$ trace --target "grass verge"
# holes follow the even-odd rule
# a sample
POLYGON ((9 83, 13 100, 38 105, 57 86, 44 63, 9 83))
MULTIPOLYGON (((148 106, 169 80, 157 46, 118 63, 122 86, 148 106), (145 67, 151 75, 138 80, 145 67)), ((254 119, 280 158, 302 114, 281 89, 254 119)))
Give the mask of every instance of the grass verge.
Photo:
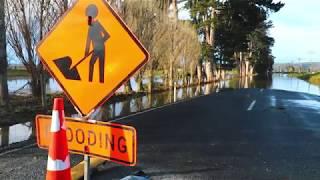
POLYGON ((309 82, 315 85, 319 85, 320 87, 320 72, 316 72, 318 73, 295 73, 289 74, 289 76, 298 78, 309 82))
POLYGON ((11 69, 9 69, 8 72, 8 77, 25 77, 29 76, 29 73, 25 70, 11 69))

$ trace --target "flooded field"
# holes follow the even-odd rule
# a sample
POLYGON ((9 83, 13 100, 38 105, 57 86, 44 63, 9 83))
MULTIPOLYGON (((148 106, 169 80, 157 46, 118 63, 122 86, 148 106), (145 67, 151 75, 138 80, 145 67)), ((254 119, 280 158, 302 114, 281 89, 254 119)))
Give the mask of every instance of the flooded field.
MULTIPOLYGON (((262 80, 252 77, 222 81, 218 83, 213 83, 195 87, 183 88, 176 91, 169 91, 147 95, 137 98, 132 98, 125 101, 116 102, 112 104, 107 103, 102 107, 96 111, 95 116, 96 120, 108 121, 134 113, 143 111, 151 108, 160 107, 164 105, 208 94, 217 93, 226 89, 233 90, 245 88, 256 88, 271 89, 284 90, 307 93, 316 95, 320 95, 320 87, 311 84, 305 81, 282 74, 275 74, 270 80, 262 80)), ((23 124, 18 124, 13 126, 0 128, 0 146, 5 146, 10 144, 27 140, 33 137, 34 127, 32 122, 28 122, 23 124)), ((12 93, 28 82, 28 79, 13 79, 9 81, 9 88, 12 93)), ((48 92, 57 92, 61 91, 58 84, 54 80, 50 80, 47 86, 48 92)), ((136 90, 136 84, 132 79, 133 89, 136 90)), ((27 92, 29 88, 25 88, 24 91, 27 92)), ((160 78, 156 81, 162 81, 160 78)), ((119 92, 123 91, 122 87, 119 92)))

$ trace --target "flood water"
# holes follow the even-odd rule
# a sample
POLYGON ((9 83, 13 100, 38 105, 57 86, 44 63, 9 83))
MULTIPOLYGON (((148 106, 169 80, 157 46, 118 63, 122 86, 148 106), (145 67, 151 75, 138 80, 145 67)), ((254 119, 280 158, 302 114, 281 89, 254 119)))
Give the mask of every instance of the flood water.
MULTIPOLYGON (((10 77, 8 80, 8 86, 9 92, 10 94, 23 95, 30 95, 31 93, 31 88, 29 82, 30 82, 30 78, 26 77, 10 77)), ((60 92, 62 91, 60 87, 57 82, 53 79, 49 79, 49 80, 46 85, 46 89, 48 94, 60 92)))
MULTIPOLYGON (((31 79, 27 77, 10 77, 8 81, 8 86, 9 92, 10 94, 23 95, 30 95, 31 93, 31 88, 30 83, 31 79)), ((62 92, 62 90, 57 82, 53 79, 49 79, 47 83, 46 84, 46 90, 49 94, 62 92)), ((134 91, 137 90, 138 86, 134 78, 133 78, 129 81, 131 81, 132 88, 134 91)), ((163 83, 163 81, 161 78, 157 77, 155 77, 154 80, 155 83, 163 83)), ((117 92, 124 92, 124 88, 122 85, 117 92)), ((147 84, 149 80, 145 79, 144 81, 143 79, 143 84, 147 84)), ((180 85, 182 82, 183 81, 180 81, 180 85)))
MULTIPOLYGON (((320 87, 311 84, 305 81, 294 78, 284 74, 274 74, 272 78, 268 80, 262 80, 255 77, 251 77, 239 79, 234 79, 203 85, 202 86, 179 89, 176 92, 170 91, 148 95, 137 98, 132 98, 125 101, 117 102, 111 104, 107 103, 95 112, 95 120, 108 121, 134 113, 143 111, 151 108, 158 107, 168 104, 200 96, 219 92, 227 89, 232 90, 247 88, 253 88, 274 89, 308 93, 320 96, 320 87)), ((5 146, 10 144, 27 140, 34 136, 34 127, 31 122, 28 122, 23 124, 18 124, 13 126, 0 128, 0 146, 5 146)), ((22 86, 27 83, 28 79, 15 79, 9 81, 9 89, 13 92, 22 86)), ((57 92, 61 91, 58 85, 54 80, 50 80, 47 86, 48 92, 57 92)), ((132 80, 133 90, 136 90, 136 83, 132 80)), ((122 87, 118 92, 124 91, 122 87)), ((159 79, 156 81, 160 82, 163 80, 159 79)), ((25 88, 26 93, 29 88, 25 88)), ((143 82, 147 84, 147 81, 143 82)))

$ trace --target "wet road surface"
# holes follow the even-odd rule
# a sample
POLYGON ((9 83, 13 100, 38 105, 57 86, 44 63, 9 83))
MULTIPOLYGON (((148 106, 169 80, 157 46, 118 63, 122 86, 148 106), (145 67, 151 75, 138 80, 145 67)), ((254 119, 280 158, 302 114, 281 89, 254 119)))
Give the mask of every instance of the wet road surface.
MULTIPOLYGON (((320 168, 320 97, 301 93, 283 91, 259 89, 241 89, 243 90, 227 91, 197 98, 191 100, 123 119, 117 122, 136 127, 138 134, 138 162, 137 167, 129 168, 116 165, 112 163, 107 163, 99 168, 93 175, 93 179, 119 179, 137 170, 142 170, 154 179, 282 179, 320 179, 320 168)), ((39 150, 35 147, 31 147, 24 150, 2 155, 0 155, 0 179, 43 179, 46 167, 47 151, 39 150)), ((76 156, 72 159, 74 163, 80 160, 80 157, 76 156)))
POLYGON ((254 89, 247 89, 220 93, 198 98, 187 102, 174 105, 161 109, 155 110, 146 114, 139 115, 122 120, 119 122, 131 125, 137 128, 138 136, 138 166, 134 168, 125 168, 118 166, 112 166, 109 162, 94 175, 94 179, 118 179, 136 170, 142 170, 154 179, 282 179, 320 179, 320 173, 319 169, 320 163, 320 97, 311 95, 281 91, 254 89))

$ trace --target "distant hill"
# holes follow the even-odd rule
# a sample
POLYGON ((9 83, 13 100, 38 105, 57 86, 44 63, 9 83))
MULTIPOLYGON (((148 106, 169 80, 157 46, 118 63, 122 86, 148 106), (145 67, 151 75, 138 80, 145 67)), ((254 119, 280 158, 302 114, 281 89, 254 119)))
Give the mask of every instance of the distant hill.
POLYGON ((320 71, 320 62, 307 62, 305 63, 277 63, 273 65, 274 72, 316 72, 320 71))

